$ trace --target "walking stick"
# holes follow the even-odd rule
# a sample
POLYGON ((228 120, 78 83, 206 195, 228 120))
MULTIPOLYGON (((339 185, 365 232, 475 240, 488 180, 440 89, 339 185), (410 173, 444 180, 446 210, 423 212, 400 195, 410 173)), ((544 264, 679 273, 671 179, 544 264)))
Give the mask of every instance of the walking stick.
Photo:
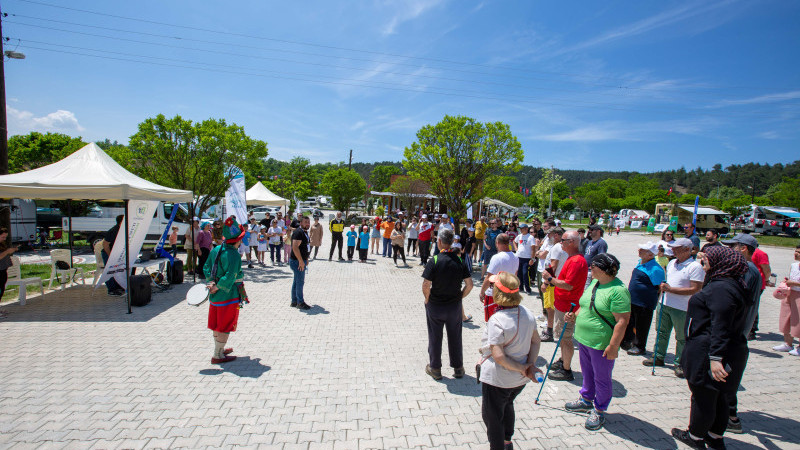
MULTIPOLYGON (((562 328, 559 339, 556 345, 555 350, 549 364, 535 401, 535 404, 538 404, 539 399, 543 389, 545 383, 548 378, 549 372, 552 365, 555 357, 560 347, 560 343, 563 337, 564 333, 566 329, 570 324, 566 322, 562 328)), ((571 303, 569 313, 573 312, 576 305, 575 303, 571 303)))
POLYGON ((657 331, 656 338, 654 346, 653 355, 653 362, 651 375, 655 377, 655 363, 659 337, 660 331, 661 318, 663 313, 664 303, 664 297, 665 293, 662 292, 659 311, 657 322, 657 331))

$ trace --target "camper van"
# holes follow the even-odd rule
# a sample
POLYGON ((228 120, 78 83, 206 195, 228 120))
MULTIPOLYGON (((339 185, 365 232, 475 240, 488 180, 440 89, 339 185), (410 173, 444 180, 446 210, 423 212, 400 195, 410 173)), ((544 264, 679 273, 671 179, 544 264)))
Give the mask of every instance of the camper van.
POLYGON ((785 234, 795 238, 800 232, 800 212, 794 208, 784 207, 751 205, 749 210, 740 217, 741 227, 743 230, 767 235, 785 234))
MULTIPOLYGON (((721 234, 727 234, 730 228, 727 221, 731 215, 712 207, 706 206, 698 206, 696 226, 698 233, 703 233, 711 229, 715 229, 721 234)), ((694 210, 694 205, 684 204, 658 203, 655 209, 655 215, 657 223, 669 223, 671 216, 678 216, 678 229, 681 230, 684 224, 692 222, 694 210)))
POLYGON ((650 216, 650 214, 643 210, 629 209, 621 209, 615 216, 616 221, 623 221, 625 226, 629 226, 631 222, 635 220, 642 221, 646 223, 650 216))
POLYGON ((21 199, 12 199, 10 203, 4 203, 0 205, 0 208, 10 208, 10 232, 12 244, 22 244, 33 243, 36 238, 36 223, 37 209, 33 200, 21 199))
MULTIPOLYGON (((117 216, 125 213, 125 207, 98 207, 86 217, 72 217, 72 230, 74 239, 86 239, 92 246, 104 237, 105 233, 115 225, 117 216)), ((175 204, 160 202, 146 236, 144 243, 154 245, 159 241, 169 222, 175 204)), ((188 225, 185 221, 188 213, 187 205, 181 203, 173 225, 178 226, 179 245, 183 242, 185 233, 188 229, 188 225)), ((69 229, 69 217, 65 216, 61 218, 64 232, 69 229)))

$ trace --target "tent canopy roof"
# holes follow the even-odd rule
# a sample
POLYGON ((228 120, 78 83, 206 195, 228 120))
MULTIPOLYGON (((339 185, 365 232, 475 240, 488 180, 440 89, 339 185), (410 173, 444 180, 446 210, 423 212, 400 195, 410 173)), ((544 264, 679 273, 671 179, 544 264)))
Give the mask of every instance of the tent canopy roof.
POLYGON ((517 209, 516 208, 503 202, 499 200, 488 198, 484 198, 483 200, 484 204, 489 205, 493 205, 511 210, 517 209))
POLYGON ((136 176, 122 167, 94 143, 90 143, 62 160, 43 167, 20 173, 0 176, 0 197, 11 198, 62 200, 70 199, 111 200, 153 200, 177 202, 182 201, 191 202, 193 198, 192 192, 161 186, 136 176))
POLYGON ((282 198, 272 192, 259 181, 245 192, 246 204, 250 205, 273 206, 288 206, 290 202, 289 200, 282 198))
POLYGON ((800 212, 797 211, 791 208, 777 207, 764 207, 765 210, 778 214, 784 215, 790 218, 800 218, 800 212))
MULTIPOLYGON (((697 214, 700 215, 729 215, 728 213, 721 211, 708 207, 698 207, 697 214)), ((693 206, 678 206, 682 209, 691 213, 695 212, 693 206)))

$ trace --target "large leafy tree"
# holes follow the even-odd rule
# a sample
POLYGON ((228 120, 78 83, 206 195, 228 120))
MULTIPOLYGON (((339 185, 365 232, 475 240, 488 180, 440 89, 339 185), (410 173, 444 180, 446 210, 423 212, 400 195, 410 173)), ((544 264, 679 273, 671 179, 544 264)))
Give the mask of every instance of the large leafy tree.
POLYGON ((373 168, 369 179, 373 190, 380 191, 385 191, 390 186, 392 175, 402 174, 402 168, 392 165, 378 165, 373 168))
POLYGON ((54 163, 72 154, 87 144, 79 137, 72 137, 64 134, 31 132, 27 135, 15 135, 8 139, 8 153, 9 173, 16 173, 26 171, 54 163))
POLYGON ((211 119, 194 123, 178 115, 168 119, 162 113, 139 124, 137 133, 130 137, 131 165, 134 171, 144 178, 169 187, 190 190, 199 197, 197 207, 202 213, 222 198, 233 176, 229 169, 234 165, 246 171, 259 166, 261 160, 267 156, 267 143, 246 136, 243 128, 234 124, 227 124, 224 119, 211 119))
POLYGON ((561 198, 566 197, 569 193, 569 189, 564 178, 560 175, 556 174, 553 169, 546 169, 542 177, 532 189, 534 195, 538 197, 539 203, 542 209, 548 208, 550 204, 551 187, 552 189, 552 203, 553 209, 556 209, 561 198))
POLYGON ((289 163, 282 165, 277 176, 270 177, 264 182, 265 186, 275 193, 287 199, 291 200, 293 208, 297 207, 296 201, 302 201, 316 190, 318 182, 318 174, 312 167, 309 160, 303 157, 295 156, 289 163))
POLYGON ((363 196, 366 189, 366 183, 362 177, 354 171, 342 168, 328 171, 323 178, 322 185, 324 192, 331 197, 331 202, 336 210, 343 211, 347 211, 351 203, 358 201, 363 196))
POLYGON ((482 123, 468 117, 447 115, 438 124, 425 126, 417 132, 417 141, 405 149, 403 164, 409 175, 422 179, 430 186, 431 191, 446 206, 453 217, 457 219, 465 216, 467 205, 483 198, 487 194, 486 187, 491 185, 496 177, 507 175, 519 169, 524 156, 521 146, 508 125, 501 122, 482 123))
MULTIPOLYGON (((769 188, 766 195, 770 198, 775 205, 792 207, 796 208, 800 208, 800 178, 791 178, 785 177, 783 181, 769 188)), ((764 203, 756 203, 760 205, 764 203)))

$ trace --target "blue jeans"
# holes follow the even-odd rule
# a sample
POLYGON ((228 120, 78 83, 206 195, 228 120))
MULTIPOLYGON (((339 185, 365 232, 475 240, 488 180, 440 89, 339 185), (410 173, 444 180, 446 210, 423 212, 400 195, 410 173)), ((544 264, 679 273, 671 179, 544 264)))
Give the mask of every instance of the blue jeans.
MULTIPOLYGON (((303 291, 306 271, 299 271, 299 261, 294 259, 289 259, 289 265, 294 275, 293 282, 291 288, 291 303, 295 305, 304 303, 303 291)), ((306 260, 304 264, 308 263, 306 260)))
POLYGON ((387 255, 387 251, 388 253, 388 257, 392 257, 392 248, 391 239, 389 238, 382 238, 383 245, 383 249, 382 254, 385 258, 387 255))
POLYGON ((528 292, 531 291, 528 275, 528 273, 530 258, 519 258, 519 265, 517 273, 517 276, 520 281, 520 291, 528 292))

